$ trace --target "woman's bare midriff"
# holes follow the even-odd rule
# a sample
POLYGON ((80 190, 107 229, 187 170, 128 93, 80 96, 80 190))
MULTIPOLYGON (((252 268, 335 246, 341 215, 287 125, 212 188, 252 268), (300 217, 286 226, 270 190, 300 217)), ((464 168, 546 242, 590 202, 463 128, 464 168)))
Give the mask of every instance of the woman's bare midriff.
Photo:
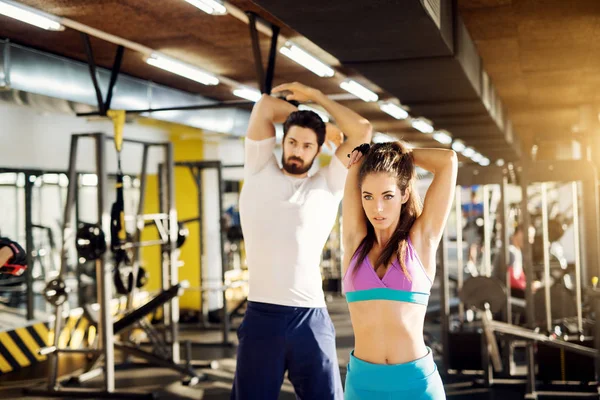
POLYGON ((422 305, 386 300, 371 300, 352 303, 348 304, 350 312, 355 338, 354 356, 363 361, 376 364, 400 364, 410 362, 428 355, 423 336, 423 327, 426 310, 426 306, 422 305))

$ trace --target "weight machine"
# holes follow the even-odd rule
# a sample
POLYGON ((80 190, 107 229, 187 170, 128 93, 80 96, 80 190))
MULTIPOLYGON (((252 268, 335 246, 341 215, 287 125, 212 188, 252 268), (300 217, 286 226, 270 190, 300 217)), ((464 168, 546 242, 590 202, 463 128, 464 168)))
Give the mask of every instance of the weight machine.
MULTIPOLYGON (((516 165, 522 194, 521 212, 523 226, 527 227, 531 225, 528 190, 531 183, 539 183, 541 187, 544 275, 544 318, 535 318, 536 310, 532 287, 534 276, 532 257, 532 247, 527 239, 523 244, 523 265, 527 283, 524 306, 527 318, 527 327, 520 327, 512 324, 510 314, 513 301, 510 295, 510 282, 503 283, 495 278, 484 277, 472 278, 463 283, 459 281, 459 293, 461 301, 460 321, 464 322, 462 314, 465 306, 476 312, 481 321, 469 324, 476 329, 464 342, 477 340, 481 342, 481 364, 485 377, 485 384, 507 383, 506 378, 512 378, 510 369, 506 369, 512 342, 521 341, 525 343, 526 364, 526 379, 517 383, 526 383, 526 397, 535 399, 538 395, 565 396, 568 390, 561 391, 559 386, 552 384, 548 386, 548 390, 538 390, 537 381, 541 380, 545 382, 575 380, 585 383, 595 381, 594 386, 579 385, 579 395, 589 395, 597 398, 600 393, 598 384, 600 329, 585 326, 583 316, 584 293, 589 298, 590 310, 597 316, 600 311, 597 289, 593 288, 584 289, 587 275, 598 277, 598 230, 599 226, 598 211, 597 177, 594 165, 585 161, 524 162, 516 165), (552 315, 548 207, 547 182, 570 182, 572 196, 575 255, 575 272, 576 334, 562 336, 555 329, 557 321, 552 315), (570 374, 564 367, 571 363, 578 365, 577 372, 570 374), (500 355, 497 337, 505 340, 504 353, 500 355), (503 321, 494 321, 493 314, 501 312, 503 321), (584 217, 579 217, 580 202, 584 217), (584 233, 585 240, 580 240, 580 232, 584 233), (501 375, 499 380, 494 376, 494 372, 501 375)), ((470 167, 459 170, 458 185, 468 185, 493 181, 501 181, 503 195, 501 212, 503 245, 499 255, 504 263, 507 258, 507 206, 506 197, 507 171, 494 167, 470 167)), ((453 338, 450 332, 450 311, 448 306, 449 284, 447 265, 447 239, 445 234, 441 247, 442 305, 442 337, 444 348, 444 366, 448 372, 452 366, 449 362, 461 343, 449 343, 453 338)), ((457 192, 457 214, 459 210, 460 199, 457 192)), ((457 231, 457 241, 462 241, 461 234, 457 231)))
MULTIPOLYGON (((139 251, 142 246, 161 245, 161 270, 162 292, 148 303, 137 309, 131 309, 134 290, 129 295, 128 304, 130 311, 114 323, 111 310, 113 266, 105 252, 106 246, 105 232, 111 232, 111 224, 115 222, 108 213, 106 201, 107 184, 106 153, 106 141, 116 139, 101 133, 74 134, 71 139, 71 145, 68 175, 69 183, 64 214, 64 226, 62 236, 61 273, 58 279, 50 281, 46 289, 46 297, 55 304, 54 345, 41 350, 40 353, 49 356, 50 367, 47 388, 26 390, 27 395, 53 397, 92 397, 131 399, 154 398, 154 393, 135 393, 115 390, 115 348, 126 354, 145 359, 148 363, 172 369, 189 378, 186 383, 195 384, 200 378, 191 367, 189 353, 187 365, 180 365, 180 346, 178 338, 178 325, 179 317, 178 296, 187 285, 178 281, 178 263, 176 249, 178 234, 177 214, 175 209, 173 173, 174 168, 172 144, 168 143, 158 143, 119 138, 124 142, 143 145, 143 155, 139 201, 134 241, 118 242, 119 250, 135 249, 135 260, 139 260, 139 251), (67 272, 66 250, 75 238, 72 221, 77 187, 77 154, 80 141, 87 138, 93 139, 95 145, 97 185, 97 225, 88 230, 96 236, 79 237, 77 242, 79 251, 84 247, 96 262, 97 297, 99 306, 99 317, 97 323, 98 347, 79 350, 59 348, 59 336, 62 326, 63 304, 66 299, 64 284, 61 279, 67 272), (115 341, 115 335, 136 323, 141 323, 144 317, 162 305, 166 340, 157 342, 164 346, 161 350, 168 350, 168 356, 150 353, 128 344, 115 341), (86 388, 66 388, 57 383, 58 359, 62 353, 81 353, 92 357, 93 361, 77 381, 80 383, 98 375, 97 365, 102 361, 103 383, 101 390, 86 388), (165 162, 159 176, 162 183, 159 195, 161 213, 149 216, 143 216, 147 173, 148 154, 151 147, 162 149, 165 162), (157 226, 164 234, 162 240, 139 242, 146 218, 154 220, 157 226)), ((134 264, 133 281, 135 282, 137 272, 134 264)), ((115 136, 120 135, 116 128, 115 136)))

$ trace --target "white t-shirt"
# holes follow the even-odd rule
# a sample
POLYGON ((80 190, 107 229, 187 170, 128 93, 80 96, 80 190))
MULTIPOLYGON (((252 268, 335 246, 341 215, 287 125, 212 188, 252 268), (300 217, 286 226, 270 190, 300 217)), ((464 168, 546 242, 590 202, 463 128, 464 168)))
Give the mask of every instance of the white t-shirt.
POLYGON ((274 154, 275 137, 259 141, 246 138, 245 147, 244 182, 239 201, 240 215, 249 270, 249 301, 300 307, 325 307, 320 265, 322 250, 336 220, 348 170, 337 157, 333 155, 331 163, 310 177, 300 179, 288 176, 281 171, 274 154))

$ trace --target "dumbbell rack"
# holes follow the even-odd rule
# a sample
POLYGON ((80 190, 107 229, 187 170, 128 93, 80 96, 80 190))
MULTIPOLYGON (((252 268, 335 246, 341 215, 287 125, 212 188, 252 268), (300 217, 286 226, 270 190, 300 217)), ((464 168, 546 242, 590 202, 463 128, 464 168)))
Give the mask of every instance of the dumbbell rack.
MULTIPOLYGON (((115 348, 128 352, 127 346, 115 343, 113 319, 109 305, 112 298, 112 266, 106 253, 96 261, 97 295, 99 306, 98 331, 98 349, 67 350, 59 348, 59 338, 62 327, 63 304, 56 306, 54 324, 54 345, 44 350, 49 357, 50 370, 46 389, 27 390, 27 395, 49 397, 141 399, 154 398, 154 394, 119 391, 115 390, 115 348), (87 388, 66 388, 57 383, 58 373, 58 358, 62 352, 87 354, 103 360, 103 387, 99 390, 87 388)), ((149 149, 157 147, 163 149, 164 161, 160 173, 161 184, 159 193, 161 212, 165 215, 168 232, 168 241, 161 246, 161 276, 163 293, 178 285, 178 261, 175 251, 178 233, 177 213, 175 207, 174 164, 172 143, 166 142, 148 142, 139 140, 123 139, 124 142, 143 145, 143 154, 139 211, 143 211, 146 183, 148 157, 149 149)), ((72 220, 76 193, 78 189, 77 158, 78 149, 81 139, 90 138, 94 139, 96 174, 98 179, 97 190, 97 212, 98 224, 106 234, 110 231, 110 215, 108 211, 106 196, 108 176, 106 162, 106 144, 114 138, 103 133, 72 134, 68 174, 69 183, 63 223, 60 278, 67 274, 67 250, 75 238, 72 220)), ((163 307, 164 325, 169 335, 170 351, 173 359, 168 361, 170 367, 192 376, 194 371, 180 366, 180 349, 178 337, 179 305, 177 296, 173 296, 163 307)), ((139 241, 139 232, 143 227, 143 221, 138 221, 138 231, 135 238, 139 241)), ((136 356, 144 356, 138 348, 136 356)), ((151 354, 146 359, 152 362, 151 354)))

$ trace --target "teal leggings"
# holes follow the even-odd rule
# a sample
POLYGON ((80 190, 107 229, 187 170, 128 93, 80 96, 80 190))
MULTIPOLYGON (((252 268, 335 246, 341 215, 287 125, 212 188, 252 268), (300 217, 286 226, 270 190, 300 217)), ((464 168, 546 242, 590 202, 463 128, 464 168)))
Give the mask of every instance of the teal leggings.
POLYGON ((408 363, 393 365, 372 364, 358 359, 351 353, 347 371, 345 389, 345 400, 389 400, 393 399, 426 400, 446 400, 444 388, 430 349, 428 347, 428 354, 424 357, 408 363))

